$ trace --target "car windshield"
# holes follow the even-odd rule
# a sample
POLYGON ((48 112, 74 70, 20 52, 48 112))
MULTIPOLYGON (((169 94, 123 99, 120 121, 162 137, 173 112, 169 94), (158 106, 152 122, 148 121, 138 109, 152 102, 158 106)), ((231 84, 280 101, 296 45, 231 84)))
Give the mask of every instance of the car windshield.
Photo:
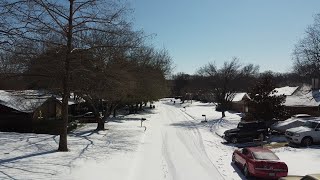
POLYGON ((264 128, 265 127, 264 124, 260 123, 253 122, 251 123, 239 123, 237 127, 237 128, 250 129, 264 128))
POLYGON ((304 123, 304 126, 307 127, 312 128, 316 128, 319 123, 317 122, 308 121, 304 123))
POLYGON ((279 159, 274 153, 270 152, 253 152, 253 155, 255 159, 262 160, 279 160, 279 159))
POLYGON ((313 116, 309 115, 304 114, 306 115, 300 114, 302 115, 294 115, 291 117, 296 118, 309 118, 313 116))

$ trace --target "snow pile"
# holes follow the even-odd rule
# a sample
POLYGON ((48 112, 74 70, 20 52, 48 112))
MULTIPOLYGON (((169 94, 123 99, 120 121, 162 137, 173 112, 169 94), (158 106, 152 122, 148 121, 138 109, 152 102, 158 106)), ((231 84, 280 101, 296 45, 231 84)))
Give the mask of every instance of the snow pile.
POLYGON ((319 174, 320 161, 319 150, 320 146, 313 146, 315 147, 307 148, 300 148, 284 147, 278 148, 273 150, 281 160, 281 161, 285 162, 288 166, 288 174, 291 175, 298 175, 315 174, 319 174))

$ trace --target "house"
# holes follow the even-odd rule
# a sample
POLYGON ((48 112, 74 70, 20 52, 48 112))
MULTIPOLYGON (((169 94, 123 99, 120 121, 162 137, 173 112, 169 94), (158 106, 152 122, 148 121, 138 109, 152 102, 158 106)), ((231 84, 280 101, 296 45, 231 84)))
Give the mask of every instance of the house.
POLYGON ((231 110, 238 111, 236 112, 241 112, 243 113, 248 112, 248 102, 250 99, 249 95, 247 93, 243 92, 239 93, 236 93, 232 94, 231 106, 231 110))
POLYGON ((52 95, 44 91, 34 90, 12 91, 14 90, 0 90, 0 130, 5 131, 30 132, 42 132, 47 133, 48 129, 50 132, 49 133, 56 133, 58 123, 61 118, 61 102, 52 95))
POLYGON ((290 116, 297 114, 308 114, 316 116, 320 115, 319 111, 320 99, 320 92, 318 87, 313 86, 304 84, 305 85, 291 87, 287 86, 279 88, 275 88, 273 93, 271 94, 274 95, 284 95, 286 96, 285 103, 283 104, 288 111, 290 116))
POLYGON ((319 111, 320 99, 320 92, 319 88, 313 88, 312 86, 308 85, 302 85, 302 86, 296 89, 294 93, 293 92, 290 96, 286 96, 286 100, 284 104, 284 105, 291 115, 298 114, 308 114, 316 116, 320 115, 319 111))

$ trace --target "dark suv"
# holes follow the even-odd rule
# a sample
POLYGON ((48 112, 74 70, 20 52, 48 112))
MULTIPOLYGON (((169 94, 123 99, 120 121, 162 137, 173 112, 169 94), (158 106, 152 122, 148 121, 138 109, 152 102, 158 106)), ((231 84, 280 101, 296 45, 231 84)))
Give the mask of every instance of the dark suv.
POLYGON ((265 122, 255 121, 253 122, 240 122, 237 127, 238 128, 228 130, 224 132, 224 139, 228 142, 234 143, 243 142, 253 141, 255 139, 264 140, 264 139, 268 132, 268 129, 265 122))

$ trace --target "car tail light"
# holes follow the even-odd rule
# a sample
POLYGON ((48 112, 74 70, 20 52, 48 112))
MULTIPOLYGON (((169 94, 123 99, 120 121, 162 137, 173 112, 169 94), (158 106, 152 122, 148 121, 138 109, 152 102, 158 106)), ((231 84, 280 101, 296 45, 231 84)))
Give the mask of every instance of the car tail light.
POLYGON ((279 162, 274 165, 274 169, 285 172, 289 171, 288 170, 288 168, 286 164, 282 162, 279 162))
POLYGON ((255 169, 257 170, 274 171, 283 172, 287 172, 288 170, 288 168, 286 164, 282 162, 257 162, 255 165, 255 169))

